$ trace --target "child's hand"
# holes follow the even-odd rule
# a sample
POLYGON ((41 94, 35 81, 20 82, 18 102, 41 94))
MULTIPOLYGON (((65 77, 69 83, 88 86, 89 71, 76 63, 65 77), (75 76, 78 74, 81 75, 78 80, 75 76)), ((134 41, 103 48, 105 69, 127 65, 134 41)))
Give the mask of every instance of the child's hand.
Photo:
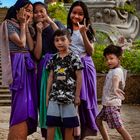
POLYGON ((21 24, 26 23, 26 13, 25 8, 20 8, 19 12, 17 14, 17 18, 21 24))
POLYGON ((26 22, 27 24, 28 25, 32 23, 32 16, 27 16, 26 22))
POLYGON ((43 26, 42 22, 40 22, 36 24, 37 31, 41 33, 43 28, 43 26))
POLYGON ((86 33, 89 27, 89 26, 90 25, 86 26, 86 19, 84 19, 84 24, 83 25, 78 22, 77 24, 78 24, 80 32, 82 33, 80 34, 85 33, 86 33))
POLYGON ((118 88, 119 89, 115 89, 115 94, 122 100, 124 100, 125 99, 124 94, 125 94, 122 90, 118 88))
POLYGON ((75 106, 78 105, 80 105, 80 97, 79 96, 75 96, 75 98, 74 102, 75 106))
POLYGON ((48 15, 44 15, 43 21, 45 21, 49 24, 53 22, 53 21, 48 15))

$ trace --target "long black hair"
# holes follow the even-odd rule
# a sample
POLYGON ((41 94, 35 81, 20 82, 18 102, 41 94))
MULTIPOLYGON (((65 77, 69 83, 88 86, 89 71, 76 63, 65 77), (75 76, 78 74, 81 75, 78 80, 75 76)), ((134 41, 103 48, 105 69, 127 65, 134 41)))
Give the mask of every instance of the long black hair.
POLYGON ((88 10, 88 9, 85 3, 81 1, 77 1, 73 3, 70 8, 69 11, 67 19, 67 26, 68 30, 70 30, 72 35, 73 31, 73 27, 72 22, 70 17, 71 11, 72 13, 73 8, 79 6, 83 9, 84 15, 83 22, 82 20, 81 24, 84 24, 84 17, 86 20, 86 26, 90 25, 88 31, 87 30, 87 35, 89 39, 89 40, 93 40, 94 42, 94 38, 95 34, 92 28, 89 15, 88 10))
POLYGON ((14 5, 9 8, 5 17, 4 20, 9 19, 13 19, 11 18, 17 19, 16 15, 17 13, 17 11, 21 10, 19 9, 27 5, 33 4, 30 2, 32 1, 26 0, 17 0, 17 1, 14 5))

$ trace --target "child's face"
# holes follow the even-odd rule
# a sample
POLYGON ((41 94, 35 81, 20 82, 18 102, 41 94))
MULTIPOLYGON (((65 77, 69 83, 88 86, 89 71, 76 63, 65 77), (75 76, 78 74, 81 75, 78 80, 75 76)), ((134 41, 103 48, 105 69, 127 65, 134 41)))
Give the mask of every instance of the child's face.
POLYGON ((109 68, 111 69, 119 66, 120 62, 120 59, 114 54, 109 54, 107 55, 106 56, 106 62, 109 68))
POLYGON ((64 52, 68 50, 69 48, 70 42, 66 35, 62 36, 55 36, 54 41, 55 46, 59 52, 63 52, 62 51, 64 52))
POLYGON ((31 22, 32 22, 33 14, 33 6, 31 4, 28 5, 28 4, 23 7, 19 9, 21 10, 17 11, 17 19, 20 20, 21 18, 25 18, 26 21, 31 22))
POLYGON ((76 26, 79 21, 79 23, 83 21, 84 17, 84 13, 83 9, 79 6, 75 6, 77 7, 74 7, 70 15, 70 18, 72 22, 72 24, 76 24, 76 26))
POLYGON ((41 5, 36 5, 34 11, 33 15, 35 23, 36 22, 43 22, 44 20, 45 15, 47 15, 47 12, 45 8, 41 5))

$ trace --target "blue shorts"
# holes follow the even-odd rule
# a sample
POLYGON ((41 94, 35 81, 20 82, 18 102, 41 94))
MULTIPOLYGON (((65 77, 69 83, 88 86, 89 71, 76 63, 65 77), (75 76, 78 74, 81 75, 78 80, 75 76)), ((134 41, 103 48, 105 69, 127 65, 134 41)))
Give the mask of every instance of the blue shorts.
POLYGON ((118 128, 122 127, 123 123, 120 115, 120 107, 114 106, 104 106, 101 111, 98 115, 97 118, 99 119, 103 119, 101 120, 106 121, 109 127, 109 128, 114 129, 114 128, 118 128))
POLYGON ((47 126, 52 127, 57 127, 72 128, 77 127, 79 126, 79 122, 76 108, 73 103, 69 104, 58 104, 57 102, 53 101, 49 101, 49 103, 47 111, 47 126))

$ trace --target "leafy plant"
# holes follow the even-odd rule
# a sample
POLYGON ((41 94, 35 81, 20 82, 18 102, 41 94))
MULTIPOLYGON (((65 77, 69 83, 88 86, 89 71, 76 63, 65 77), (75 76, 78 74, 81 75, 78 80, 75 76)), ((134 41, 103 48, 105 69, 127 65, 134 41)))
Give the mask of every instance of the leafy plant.
POLYGON ((122 66, 126 69, 131 73, 135 74, 136 73, 140 73, 140 60, 139 62, 140 58, 140 49, 129 49, 131 50, 126 50, 125 49, 124 54, 122 58, 122 66))
POLYGON ((136 9, 134 4, 130 4, 127 3, 126 2, 124 6, 116 7, 117 10, 122 10, 127 11, 127 12, 132 14, 136 14, 136 9))
POLYGON ((106 66, 105 63, 103 53, 103 51, 106 46, 102 44, 95 43, 94 47, 95 49, 94 48, 94 53, 92 57, 94 63, 97 73, 106 73, 108 71, 106 66))
POLYGON ((60 21, 65 25, 66 25, 67 13, 67 11, 65 7, 64 8, 64 3, 60 2, 57 2, 53 3, 49 3, 48 6, 48 11, 51 17, 60 21))

